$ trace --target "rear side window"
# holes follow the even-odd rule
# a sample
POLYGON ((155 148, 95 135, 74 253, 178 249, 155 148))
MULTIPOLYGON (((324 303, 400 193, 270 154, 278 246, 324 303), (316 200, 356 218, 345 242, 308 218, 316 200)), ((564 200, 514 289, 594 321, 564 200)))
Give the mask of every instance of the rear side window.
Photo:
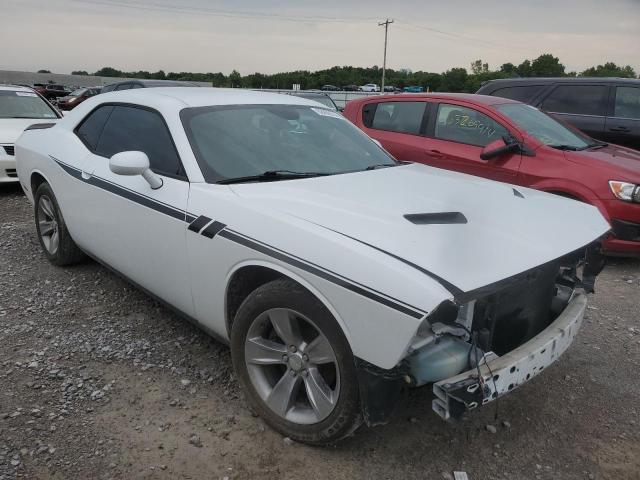
POLYGON ((92 112, 80 125, 76 130, 77 135, 90 150, 95 151, 97 147, 99 137, 109 116, 113 110, 114 106, 102 106, 92 112))
POLYGON ((486 115, 473 109, 449 104, 439 104, 435 128, 435 138, 483 147, 495 140, 498 140, 509 134, 508 131, 501 125, 486 115))
POLYGON ((640 119, 640 88, 634 87, 619 87, 616 88, 614 116, 621 118, 640 119))
POLYGON ((547 98, 543 102, 541 106, 543 110, 550 112, 602 116, 606 115, 608 92, 608 87, 600 85, 562 85, 555 88, 547 98))
POLYGON ((529 85, 523 86, 506 87, 498 89, 491 93, 491 95, 523 102, 526 103, 531 100, 542 91, 545 86, 543 85, 529 85))
POLYGON ((420 133, 426 106, 426 102, 382 102, 377 104, 371 123, 371 128, 381 130, 393 131, 401 133, 416 134, 420 133))
POLYGON ((151 167, 155 172, 176 177, 184 177, 184 173, 176 150, 169 132, 161 116, 156 112, 140 108, 125 106, 114 106, 99 138, 95 153, 102 156, 109 158, 115 154, 125 151, 141 151, 147 154, 151 167))

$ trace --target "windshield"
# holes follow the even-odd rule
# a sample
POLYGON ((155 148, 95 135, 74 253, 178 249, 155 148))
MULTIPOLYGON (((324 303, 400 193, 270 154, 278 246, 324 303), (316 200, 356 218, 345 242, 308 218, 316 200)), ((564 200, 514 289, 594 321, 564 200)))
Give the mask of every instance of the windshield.
POLYGON ((75 97, 79 97, 83 95, 86 91, 88 89, 84 88, 80 88, 82 89, 77 89, 70 93, 69 96, 75 97))
POLYGON ((31 118, 40 119, 45 118, 49 119, 58 117, 50 106, 46 103, 34 92, 16 91, 0 90, 0 118, 31 118))
POLYGON ((514 103, 512 104, 502 104, 496 106, 497 110, 508 117, 523 129, 543 143, 553 147, 568 147, 572 149, 582 149, 587 148, 595 142, 585 135, 569 129, 548 115, 533 107, 525 104, 514 103))
POLYGON ((193 150, 207 182, 211 183, 261 174, 271 171, 284 171, 301 173, 334 174, 365 170, 381 166, 393 166, 399 164, 381 149, 365 134, 338 113, 323 108, 283 105, 232 105, 190 108, 181 111, 181 117, 193 150))

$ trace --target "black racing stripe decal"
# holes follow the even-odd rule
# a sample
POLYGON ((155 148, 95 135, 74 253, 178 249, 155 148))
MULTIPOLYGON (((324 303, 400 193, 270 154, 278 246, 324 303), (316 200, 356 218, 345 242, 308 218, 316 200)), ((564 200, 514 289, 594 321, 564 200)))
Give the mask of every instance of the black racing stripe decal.
POLYGON ((213 221, 205 216, 196 216, 140 194, 93 175, 87 179, 83 178, 81 170, 66 164, 52 156, 50 156, 63 170, 73 177, 169 216, 189 223, 189 230, 199 232, 203 226, 208 225, 199 233, 208 238, 213 238, 218 235, 305 271, 338 285, 353 292, 417 319, 423 318, 427 313, 408 304, 404 304, 399 301, 367 287, 292 255, 228 229, 224 223, 213 221))
POLYGON ((369 290, 354 282, 343 278, 332 272, 327 271, 284 252, 279 251, 274 248, 260 243, 228 229, 224 229, 219 232, 219 236, 252 249, 329 281, 353 292, 417 319, 421 319, 426 313, 414 307, 407 306, 394 299, 388 298, 377 292, 369 290))
POLYGON ((50 156, 58 165, 75 178, 129 200, 147 207, 181 221, 187 221, 185 212, 170 205, 146 196, 91 174, 88 178, 83 178, 81 170, 69 165, 50 155, 50 156))
POLYGON ((151 199, 150 198, 136 193, 113 184, 101 178, 94 176, 92 176, 84 181, 89 184, 103 189, 129 200, 147 207, 159 212, 167 215, 179 220, 185 221, 185 212, 173 208, 169 206, 151 199))
POLYGON ((75 178, 82 180, 81 174, 80 170, 66 164, 62 162, 54 157, 50 156, 64 171, 75 178))
POLYGON ((208 238, 212 238, 226 227, 226 225, 220 222, 216 221, 214 221, 205 228, 201 233, 204 236, 208 238))
POLYGON ((421 272, 436 281, 449 291, 456 298, 464 293, 463 290, 434 273, 426 269, 392 253, 351 236, 324 226, 324 228, 338 234, 376 250, 389 256, 421 272))
POLYGON ((210 222, 212 221, 212 219, 208 217, 204 216, 199 216, 198 218, 192 221, 189 225, 188 230, 198 233, 210 222))

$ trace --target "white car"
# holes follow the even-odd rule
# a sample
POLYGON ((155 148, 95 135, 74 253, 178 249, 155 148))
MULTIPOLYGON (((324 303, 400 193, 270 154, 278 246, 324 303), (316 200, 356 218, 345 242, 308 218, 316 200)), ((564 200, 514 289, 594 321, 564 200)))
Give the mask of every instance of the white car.
POLYGON ((39 121, 45 120, 54 122, 61 116, 50 104, 31 89, 26 87, 9 85, 0 85, 0 183, 17 182, 18 180, 14 151, 14 143, 27 127, 39 121))
MULTIPOLYGON (((302 442, 325 444, 351 434, 363 421, 372 426, 385 421, 402 387, 432 384, 437 396, 432 407, 444 418, 454 417, 512 390, 555 361, 573 340, 586 309, 586 298, 575 270, 577 253, 606 233, 610 227, 593 206, 544 193, 416 164, 400 164, 341 115, 300 97, 237 90, 178 88, 158 88, 101 94, 84 102, 55 125, 33 126, 17 142, 18 173, 25 192, 34 205, 37 234, 46 257, 56 265, 69 265, 89 254, 229 345, 237 377, 255 411, 281 433, 302 442)), ((590 247, 583 280, 589 287, 598 271, 595 249, 590 247)))
POLYGON ((380 87, 376 84, 366 84, 360 87, 361 91, 366 92, 378 92, 380 91, 380 87))

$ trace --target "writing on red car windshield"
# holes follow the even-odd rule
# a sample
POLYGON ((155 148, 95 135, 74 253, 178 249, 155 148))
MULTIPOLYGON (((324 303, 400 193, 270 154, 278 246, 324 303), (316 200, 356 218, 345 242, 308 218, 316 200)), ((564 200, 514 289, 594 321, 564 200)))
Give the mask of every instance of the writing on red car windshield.
POLYGON ((469 115, 455 115, 452 120, 452 124, 457 125, 463 128, 478 129, 481 135, 485 135, 490 138, 496 131, 496 129, 488 125, 486 125, 480 120, 471 118, 469 115))

